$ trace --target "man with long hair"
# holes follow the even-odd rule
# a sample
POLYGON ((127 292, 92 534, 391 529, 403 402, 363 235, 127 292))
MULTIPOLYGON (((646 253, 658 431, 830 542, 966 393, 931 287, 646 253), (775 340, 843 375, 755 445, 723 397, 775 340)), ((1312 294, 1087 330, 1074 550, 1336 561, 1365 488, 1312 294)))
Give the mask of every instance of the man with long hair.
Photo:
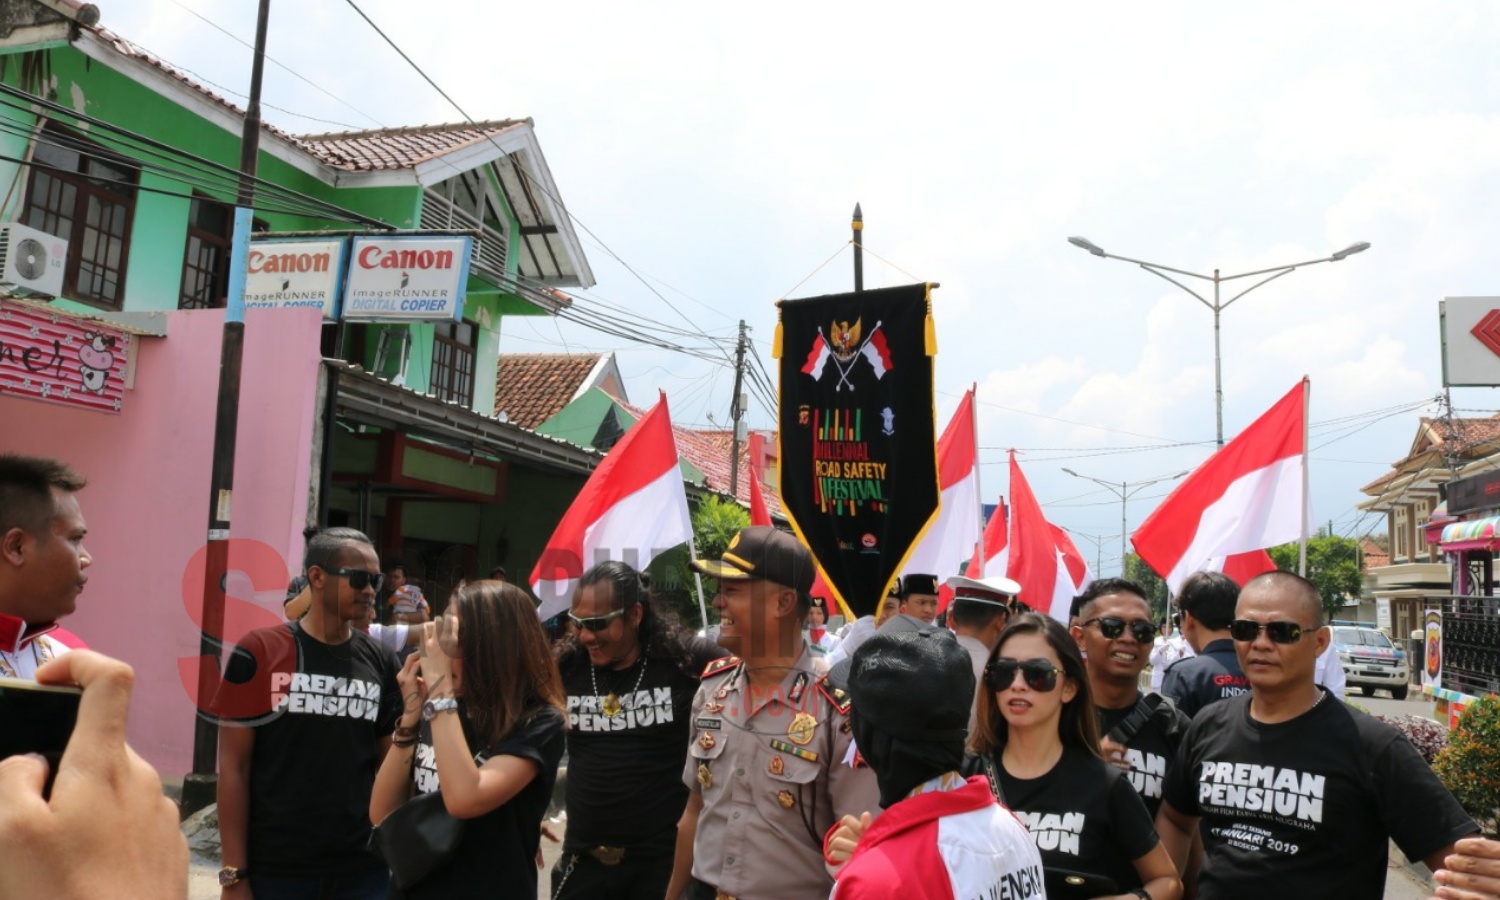
POLYGON ((581 576, 568 617, 576 632, 558 645, 558 661, 567 697, 569 770, 565 797, 568 819, 565 843, 551 879, 554 900, 661 900, 671 875, 678 823, 689 794, 680 777, 687 751, 692 700, 706 666, 727 653, 711 641, 695 638, 662 614, 644 575, 623 562, 609 561, 596 565, 581 576))

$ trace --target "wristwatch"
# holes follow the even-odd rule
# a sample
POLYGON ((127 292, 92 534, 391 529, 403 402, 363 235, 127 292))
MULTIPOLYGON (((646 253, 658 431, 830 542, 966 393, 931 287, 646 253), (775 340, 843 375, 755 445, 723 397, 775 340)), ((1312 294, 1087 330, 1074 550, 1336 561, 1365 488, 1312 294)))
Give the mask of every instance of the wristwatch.
POLYGON ((423 704, 422 711, 423 720, 431 722, 439 713, 457 710, 458 706, 457 698, 449 697, 440 699, 429 699, 423 704))
POLYGON ((248 870, 244 868, 239 868, 231 866, 224 866, 218 873, 218 882, 221 887, 231 887, 238 884, 246 878, 248 874, 248 870))

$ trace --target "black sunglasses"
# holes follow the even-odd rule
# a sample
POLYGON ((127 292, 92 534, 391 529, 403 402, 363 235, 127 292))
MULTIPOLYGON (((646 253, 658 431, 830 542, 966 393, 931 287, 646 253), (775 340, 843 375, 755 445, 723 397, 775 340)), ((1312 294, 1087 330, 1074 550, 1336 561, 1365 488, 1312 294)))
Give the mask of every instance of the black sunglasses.
POLYGON ((354 590, 361 591, 370 586, 377 592, 381 590, 386 576, 382 573, 357 569, 338 567, 328 567, 323 570, 329 574, 346 577, 354 590))
POLYGON ((1300 641, 1305 629, 1299 623, 1291 621, 1277 621, 1262 623, 1246 619, 1238 619, 1230 622, 1229 629, 1232 639, 1239 642, 1253 642, 1263 628, 1272 642, 1279 644, 1292 644, 1300 641))
POLYGON ((988 663, 984 672, 985 685, 992 691, 998 692, 1008 689, 1013 684, 1016 672, 1020 671, 1027 686, 1033 690, 1040 692, 1049 692, 1055 689, 1060 671, 1053 663, 1045 659, 1034 659, 1023 661, 1007 658, 999 658, 988 663))
POLYGON ((581 618, 569 613, 567 618, 578 628, 597 633, 608 628, 613 620, 623 615, 626 609, 622 608, 601 616, 587 617, 581 618))
POLYGON ((1120 638, 1128 625, 1132 635, 1138 643, 1144 643, 1152 641, 1157 631, 1157 625, 1149 620, 1137 620, 1129 622, 1117 617, 1097 617, 1082 623, 1086 626, 1096 623, 1102 635, 1107 639, 1113 640, 1120 638))

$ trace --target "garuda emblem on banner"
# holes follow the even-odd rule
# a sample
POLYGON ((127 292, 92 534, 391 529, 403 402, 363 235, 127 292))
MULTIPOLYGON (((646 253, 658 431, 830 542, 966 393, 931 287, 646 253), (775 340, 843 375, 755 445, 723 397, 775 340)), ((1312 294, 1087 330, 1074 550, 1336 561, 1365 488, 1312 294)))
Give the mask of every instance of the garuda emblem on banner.
POLYGON ((935 350, 927 284, 780 302, 781 316, 774 352, 780 360, 780 497, 798 535, 810 547, 837 599, 856 616, 873 612, 905 558, 937 513, 939 502, 933 398, 933 357, 935 350))

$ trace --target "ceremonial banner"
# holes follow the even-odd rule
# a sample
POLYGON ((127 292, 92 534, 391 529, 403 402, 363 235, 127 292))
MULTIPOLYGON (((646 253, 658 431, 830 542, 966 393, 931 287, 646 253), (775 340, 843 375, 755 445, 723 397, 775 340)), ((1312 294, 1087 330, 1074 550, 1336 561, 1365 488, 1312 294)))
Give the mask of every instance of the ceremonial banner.
POLYGON ((938 515, 939 498, 932 358, 936 351, 926 285, 918 285, 780 302, 780 320, 773 351, 779 360, 780 402, 778 435, 781 464, 780 492, 783 508, 800 538, 809 546, 836 598, 856 616, 873 613, 913 547, 938 515))

